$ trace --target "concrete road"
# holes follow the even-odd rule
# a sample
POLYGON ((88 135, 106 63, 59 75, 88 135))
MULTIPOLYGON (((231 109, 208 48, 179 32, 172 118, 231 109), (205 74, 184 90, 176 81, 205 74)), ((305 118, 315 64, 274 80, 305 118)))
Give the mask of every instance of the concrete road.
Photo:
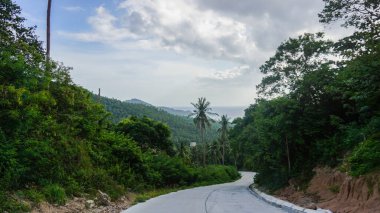
POLYGON ((236 182, 189 189, 180 191, 157 197, 136 205, 122 212, 123 213, 284 213, 285 211, 270 205, 252 195, 247 188, 252 182, 254 173, 250 172, 242 172, 242 178, 236 182))

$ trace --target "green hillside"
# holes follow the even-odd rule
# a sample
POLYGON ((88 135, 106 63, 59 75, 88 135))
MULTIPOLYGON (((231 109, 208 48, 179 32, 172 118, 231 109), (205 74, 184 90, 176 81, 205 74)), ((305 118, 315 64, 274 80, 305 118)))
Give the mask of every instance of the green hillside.
MULTIPOLYGON (((115 99, 105 97, 101 97, 100 102, 105 106, 106 110, 112 113, 110 117, 112 121, 116 123, 127 117, 132 116, 143 117, 145 116, 164 123, 168 125, 172 131, 172 135, 171 137, 174 143, 186 142, 195 141, 199 141, 199 134, 191 118, 171 114, 164 110, 151 105, 145 104, 141 104, 131 103, 128 101, 122 101, 115 99)), ((217 133, 218 125, 214 124, 209 131, 206 132, 208 141, 212 141, 217 137, 217 133)), ((95 98, 99 101, 98 97, 95 98)))
POLYGON ((61 63, 57 63, 46 55, 32 28, 28 28, 23 25, 25 19, 20 16, 21 9, 10 0, 2 0, 0 4, 0 163, 0 212, 29 212, 41 202, 46 201, 57 206, 63 205, 70 199, 77 197, 92 199, 98 195, 98 189, 108 194, 113 201, 132 192, 140 192, 148 190, 225 182, 235 180, 239 175, 233 167, 211 165, 200 167, 193 157, 183 158, 174 150, 168 126, 152 119, 161 120, 173 126, 177 136, 181 130, 190 137, 197 134, 190 120, 170 115, 159 111, 153 107, 136 104, 129 104, 106 98, 101 99, 110 111, 115 112, 114 121, 119 120, 127 115, 148 116, 153 118, 145 118, 132 117, 116 125, 108 120, 109 115, 104 106, 94 101, 94 96, 87 90, 75 84, 69 74, 70 69, 61 63))

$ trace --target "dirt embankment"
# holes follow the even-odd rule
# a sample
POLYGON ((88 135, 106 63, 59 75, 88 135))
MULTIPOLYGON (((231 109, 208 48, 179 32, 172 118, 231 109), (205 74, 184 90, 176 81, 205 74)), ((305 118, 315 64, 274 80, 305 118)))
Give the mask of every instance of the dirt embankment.
POLYGON ((33 208, 32 213, 119 213, 124 210, 130 207, 133 202, 135 195, 133 194, 129 194, 126 196, 122 196, 119 200, 112 202, 111 201, 107 202, 99 203, 95 200, 91 200, 83 198, 74 198, 69 200, 65 205, 61 206, 47 203, 48 202, 43 202, 39 204, 33 208))
POLYGON ((290 186, 280 190, 275 193, 275 196, 307 208, 314 208, 318 207, 330 210, 337 213, 380 213, 380 173, 366 175, 356 178, 355 178, 331 168, 317 168, 313 171, 316 173, 306 190, 297 190, 298 187, 290 181, 290 186))

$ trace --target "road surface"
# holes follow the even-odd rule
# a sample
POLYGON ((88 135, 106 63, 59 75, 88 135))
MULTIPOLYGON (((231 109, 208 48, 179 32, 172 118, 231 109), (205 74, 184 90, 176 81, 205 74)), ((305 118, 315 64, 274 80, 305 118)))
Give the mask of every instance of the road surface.
POLYGON ((184 190, 153 198, 143 203, 138 204, 122 212, 123 213, 284 213, 285 211, 270 205, 252 195, 247 188, 252 182, 254 173, 250 172, 242 172, 242 178, 236 182, 202 187, 184 190))

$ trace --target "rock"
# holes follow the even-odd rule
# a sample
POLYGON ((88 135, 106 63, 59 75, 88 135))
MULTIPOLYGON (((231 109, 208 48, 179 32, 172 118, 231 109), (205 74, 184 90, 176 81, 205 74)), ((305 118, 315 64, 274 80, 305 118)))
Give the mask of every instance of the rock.
POLYGON ((105 193, 99 190, 98 189, 98 194, 96 199, 96 203, 99 205, 105 206, 109 206, 111 203, 111 199, 108 194, 105 193))
POLYGON ((310 203, 304 206, 304 207, 308 209, 317 210, 317 208, 316 204, 312 203, 310 203))
POLYGON ((95 202, 92 200, 86 200, 85 205, 86 208, 89 209, 90 209, 95 207, 95 202))

